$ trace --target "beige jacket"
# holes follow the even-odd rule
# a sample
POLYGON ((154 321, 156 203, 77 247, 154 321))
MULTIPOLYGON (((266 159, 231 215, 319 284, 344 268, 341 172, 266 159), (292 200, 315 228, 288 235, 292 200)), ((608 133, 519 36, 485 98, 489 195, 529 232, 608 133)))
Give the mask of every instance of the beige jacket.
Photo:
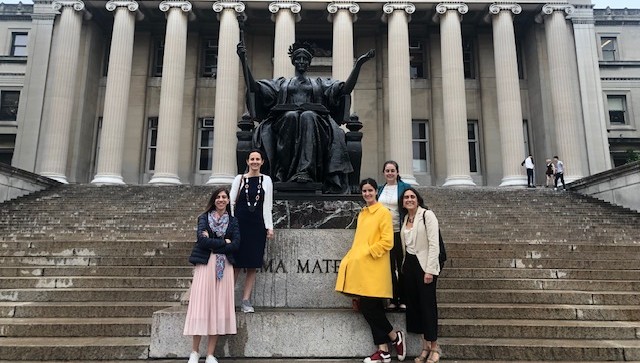
MULTIPOLYGON (((440 270, 439 257, 439 228, 438 221, 435 215, 431 210, 427 210, 421 207, 418 207, 409 238, 416 241, 417 258, 423 271, 432 275, 439 275, 440 270)), ((406 254, 406 237, 404 231, 406 227, 408 215, 404 217, 400 233, 402 242, 403 254, 406 254)))

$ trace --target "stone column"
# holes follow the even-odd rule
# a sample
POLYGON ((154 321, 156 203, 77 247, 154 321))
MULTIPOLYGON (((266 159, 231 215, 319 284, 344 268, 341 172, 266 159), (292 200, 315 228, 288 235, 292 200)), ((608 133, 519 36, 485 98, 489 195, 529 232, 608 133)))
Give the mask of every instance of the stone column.
POLYGON ((565 180, 569 182, 581 178, 584 170, 582 163, 581 150, 579 139, 578 116, 576 112, 575 88, 571 74, 576 71, 572 67, 573 62, 569 61, 573 56, 572 52, 574 48, 572 46, 571 27, 565 18, 565 14, 569 15, 573 13, 574 6, 566 4, 548 4, 543 6, 542 11, 537 20, 544 20, 545 28, 548 60, 549 64, 549 78, 555 130, 557 155, 565 162, 565 180))
POLYGON ((127 116, 131 75, 135 27, 135 15, 139 6, 136 1, 108 1, 105 8, 110 11, 115 11, 108 71, 100 145, 101 145, 98 157, 97 173, 91 183, 96 184, 124 184, 122 176, 122 168, 125 132, 127 116))
POLYGON ((390 143, 389 158, 397 162, 402 179, 409 184, 417 185, 417 182, 413 174, 412 133, 411 97, 408 25, 409 17, 415 10, 415 6, 411 3, 399 2, 388 2, 383 6, 384 18, 388 24, 389 104, 389 131, 390 143))
POLYGON ((327 5, 327 10, 330 14, 329 19, 333 24, 333 38, 332 61, 332 78, 339 80, 345 81, 349 76, 354 64, 353 25, 359 11, 359 5, 351 1, 334 1, 327 5))
POLYGON ((182 116, 185 72, 188 12, 193 8, 189 1, 162 1, 159 6, 160 10, 167 13, 167 21, 163 59, 158 126, 157 154, 154 174, 149 184, 181 184, 178 174, 179 162, 179 144, 182 116))
POLYGON ((215 110, 215 118, 212 174, 206 184, 230 184, 237 173, 236 158, 236 152, 237 140, 236 135, 238 116, 240 64, 239 58, 236 53, 236 48, 239 41, 239 27, 236 15, 243 12, 245 8, 242 2, 220 1, 213 4, 213 10, 219 14, 220 25, 219 30, 218 59, 218 75, 216 83, 215 110))
POLYGON ((516 45, 512 14, 520 14, 522 10, 520 5, 503 3, 494 4, 488 8, 492 15, 494 53, 496 76, 496 83, 498 103, 499 128, 503 176, 500 186, 527 186, 527 178, 521 174, 521 161, 526 157, 523 153, 524 138, 523 131, 522 111, 518 70, 516 45))
POLYGON ((66 171, 70 138, 71 120, 73 114, 74 98, 79 52, 80 40, 84 3, 78 0, 59 0, 52 3, 54 9, 61 12, 57 30, 59 34, 55 37, 57 43, 52 46, 51 57, 54 61, 52 66, 51 79, 52 84, 50 100, 51 104, 49 114, 45 116, 46 132, 43 138, 42 161, 40 168, 40 174, 67 184, 66 171))
POLYGON ((276 1, 269 4, 269 11, 273 14, 271 18, 275 23, 274 56, 274 65, 273 78, 284 77, 289 78, 294 76, 295 70, 288 55, 289 46, 295 42, 296 35, 295 32, 295 22, 300 20, 299 14, 301 7, 298 2, 286 1, 276 1))
POLYGON ((607 131, 605 121, 605 110, 599 64, 598 45, 595 36, 595 22, 593 12, 593 5, 588 5, 576 5, 576 10, 571 19, 573 24, 578 71, 580 81, 579 83, 583 113, 588 163, 588 174, 594 174, 612 168, 607 131))
POLYGON ((468 6, 463 3, 441 3, 436 6, 436 10, 440 17, 441 41, 441 59, 442 69, 444 124, 446 151, 447 175, 443 186, 471 186, 475 185, 470 175, 467 128, 467 116, 463 60, 461 26, 461 14, 468 13, 468 6))

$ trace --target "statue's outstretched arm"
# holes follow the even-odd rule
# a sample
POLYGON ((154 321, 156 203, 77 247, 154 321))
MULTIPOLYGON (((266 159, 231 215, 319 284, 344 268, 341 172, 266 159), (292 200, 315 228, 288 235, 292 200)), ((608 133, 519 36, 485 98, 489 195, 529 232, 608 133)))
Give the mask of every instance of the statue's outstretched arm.
POLYGON ((344 94, 350 94, 353 90, 357 81, 362 65, 369 60, 375 57, 375 50, 371 48, 368 52, 360 56, 356 61, 350 75, 346 81, 345 80, 344 94))
POLYGON ((247 54, 246 56, 247 51, 245 46, 243 42, 239 42, 237 46, 237 53, 240 59, 243 70, 243 73, 246 86, 250 92, 255 92, 257 89, 257 85, 255 80, 248 66, 247 61, 247 54))

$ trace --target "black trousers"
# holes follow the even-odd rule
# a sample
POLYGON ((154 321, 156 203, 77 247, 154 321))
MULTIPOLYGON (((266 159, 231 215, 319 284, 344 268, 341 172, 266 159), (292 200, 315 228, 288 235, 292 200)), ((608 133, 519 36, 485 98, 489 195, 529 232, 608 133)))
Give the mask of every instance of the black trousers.
POLYGON ((563 173, 556 173, 555 176, 555 181, 554 185, 557 189, 558 184, 558 180, 561 180, 563 188, 565 188, 566 190, 565 183, 563 173))
POLYGON ((527 168, 526 170, 527 174, 528 186, 534 186, 534 170, 532 169, 527 168))
POLYGON ((360 303, 359 307, 360 311, 369 325, 371 329, 372 334, 375 345, 379 345, 389 343, 390 339, 388 335, 393 329, 393 327, 387 319, 384 308, 384 298, 365 297, 360 297, 360 303))
POLYGON ((407 303, 406 318, 407 331, 418 334, 422 334, 425 340, 430 341, 436 341, 438 336, 438 315, 436 294, 437 276, 433 276, 433 281, 429 284, 424 284, 424 272, 421 267, 416 256, 408 253, 407 252, 403 268, 405 280, 405 295, 407 303))
POLYGON ((402 268, 403 253, 400 232, 394 232, 394 244, 392 250, 390 251, 391 273, 392 278, 393 296, 391 303, 398 305, 399 304, 405 304, 402 268))

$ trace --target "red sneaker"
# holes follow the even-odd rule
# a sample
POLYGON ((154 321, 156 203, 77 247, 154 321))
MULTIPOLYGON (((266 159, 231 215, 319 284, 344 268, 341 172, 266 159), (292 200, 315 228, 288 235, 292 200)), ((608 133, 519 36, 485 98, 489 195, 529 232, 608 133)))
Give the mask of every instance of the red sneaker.
POLYGON ((397 357, 399 361, 404 361, 404 360, 406 356, 406 346, 404 334, 402 331, 397 331, 396 334, 397 334, 397 338, 396 339, 392 344, 395 348, 397 353, 397 357))
POLYGON ((381 350, 378 350, 369 357, 367 357, 362 361, 365 363, 390 363, 391 361, 391 356, 389 352, 385 352, 381 350))

